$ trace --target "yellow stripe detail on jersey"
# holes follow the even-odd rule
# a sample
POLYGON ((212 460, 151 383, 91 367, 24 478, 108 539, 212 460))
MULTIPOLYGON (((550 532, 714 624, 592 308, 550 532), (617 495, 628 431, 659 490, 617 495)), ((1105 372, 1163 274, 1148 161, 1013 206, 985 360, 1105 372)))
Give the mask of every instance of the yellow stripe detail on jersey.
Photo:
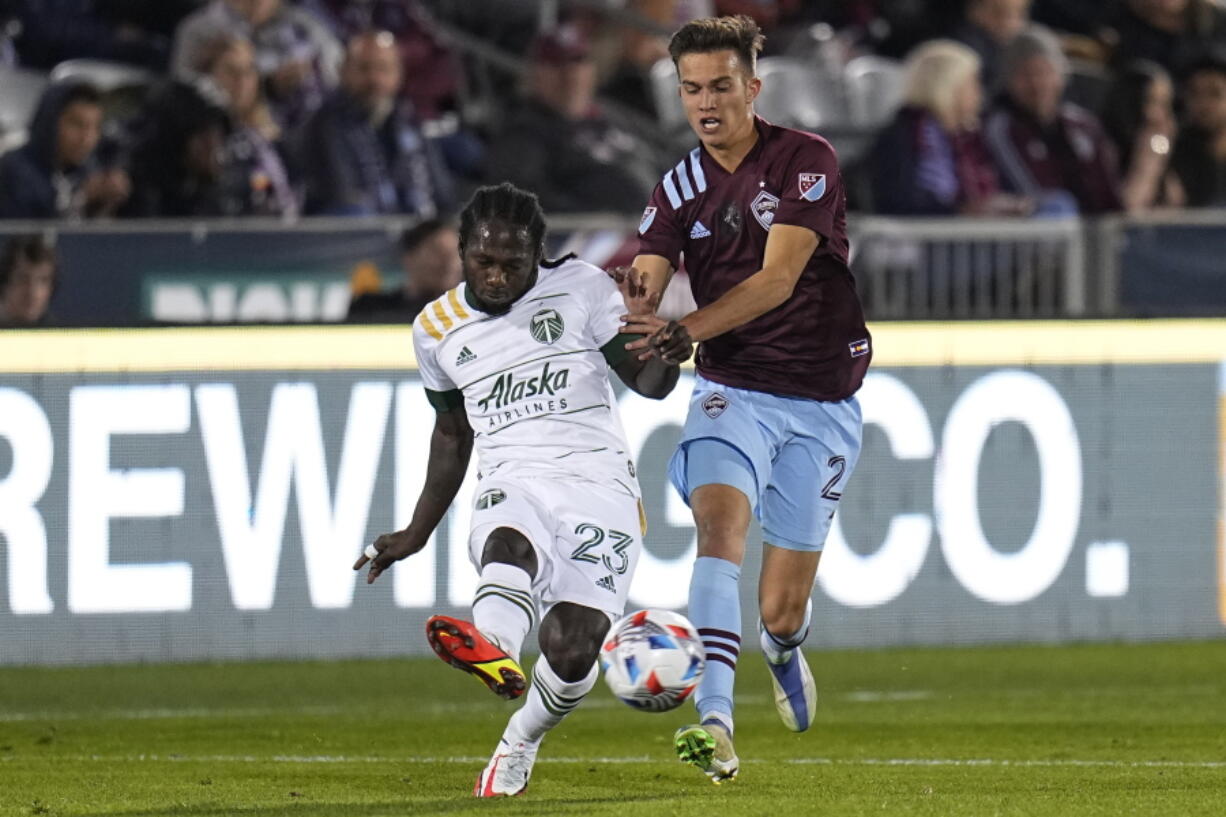
POLYGON ((454 322, 446 312, 443 306, 443 301, 440 299, 433 302, 433 312, 443 327, 444 332, 448 331, 453 327, 454 322))
POLYGON ((429 335, 437 341, 443 340, 443 335, 433 323, 430 319, 427 313, 423 310, 418 318, 423 328, 429 335))
POLYGON ((458 296, 458 288, 454 288, 447 293, 448 299, 456 315, 462 320, 467 320, 470 316, 463 307, 458 296))

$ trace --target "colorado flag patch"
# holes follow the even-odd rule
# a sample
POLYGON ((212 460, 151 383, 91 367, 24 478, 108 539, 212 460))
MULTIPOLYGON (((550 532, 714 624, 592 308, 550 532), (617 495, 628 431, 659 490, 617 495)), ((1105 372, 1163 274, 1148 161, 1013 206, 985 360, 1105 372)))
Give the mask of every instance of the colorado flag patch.
POLYGON ((869 339, 865 338, 848 344, 850 356, 854 358, 866 355, 870 349, 869 339))
POLYGON ((800 173, 798 177, 799 194, 802 199, 811 202, 816 202, 823 196, 826 190, 826 175, 813 173, 800 173))

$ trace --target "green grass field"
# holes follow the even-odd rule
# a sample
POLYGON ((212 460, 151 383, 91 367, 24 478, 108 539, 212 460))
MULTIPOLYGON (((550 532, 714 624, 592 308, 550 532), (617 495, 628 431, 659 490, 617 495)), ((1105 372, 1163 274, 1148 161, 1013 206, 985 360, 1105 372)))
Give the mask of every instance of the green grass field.
POLYGON ((470 790, 512 707, 436 659, 318 663, 288 663, 0 670, 0 815, 255 816, 334 817, 388 815, 943 815, 1226 815, 1226 642, 1190 644, 824 652, 811 655, 823 697, 816 726, 803 736, 789 733, 777 722, 761 660, 749 654, 739 678, 738 751, 743 761, 740 779, 720 788, 670 757, 669 736, 693 710, 657 715, 635 712, 613 700, 601 682, 592 697, 547 739, 526 795, 494 802, 472 800, 470 790))

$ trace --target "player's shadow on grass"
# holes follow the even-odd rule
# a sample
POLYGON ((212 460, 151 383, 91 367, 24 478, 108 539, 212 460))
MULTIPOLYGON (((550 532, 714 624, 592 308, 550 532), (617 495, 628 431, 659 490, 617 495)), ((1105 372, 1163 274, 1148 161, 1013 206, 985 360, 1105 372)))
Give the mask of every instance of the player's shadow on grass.
MULTIPOLYGON (((306 799, 297 799, 284 805, 245 808, 232 806, 180 806, 106 813, 108 817, 339 817, 404 817, 408 815, 441 815, 470 811, 487 806, 476 798, 466 796, 442 799, 407 798, 390 802, 357 804, 313 801, 306 799)), ((501 798, 499 815, 586 815, 594 806, 615 803, 645 803, 675 799, 665 795, 626 795, 586 798, 553 798, 546 796, 534 797, 530 791, 526 795, 514 798, 501 798)), ((90 817, 91 812, 65 812, 66 817, 90 817)))

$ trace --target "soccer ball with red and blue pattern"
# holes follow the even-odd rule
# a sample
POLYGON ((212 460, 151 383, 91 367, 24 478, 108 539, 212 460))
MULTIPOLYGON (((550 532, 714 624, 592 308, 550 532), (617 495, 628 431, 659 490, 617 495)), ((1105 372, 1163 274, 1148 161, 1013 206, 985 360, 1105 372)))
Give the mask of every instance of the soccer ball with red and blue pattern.
POLYGON ((632 707, 646 711, 661 712, 674 709, 687 699, 697 687, 705 667, 704 649, 699 635, 688 619, 678 613, 651 609, 632 613, 614 624, 607 635, 600 654, 600 661, 606 683, 617 698, 632 707))

